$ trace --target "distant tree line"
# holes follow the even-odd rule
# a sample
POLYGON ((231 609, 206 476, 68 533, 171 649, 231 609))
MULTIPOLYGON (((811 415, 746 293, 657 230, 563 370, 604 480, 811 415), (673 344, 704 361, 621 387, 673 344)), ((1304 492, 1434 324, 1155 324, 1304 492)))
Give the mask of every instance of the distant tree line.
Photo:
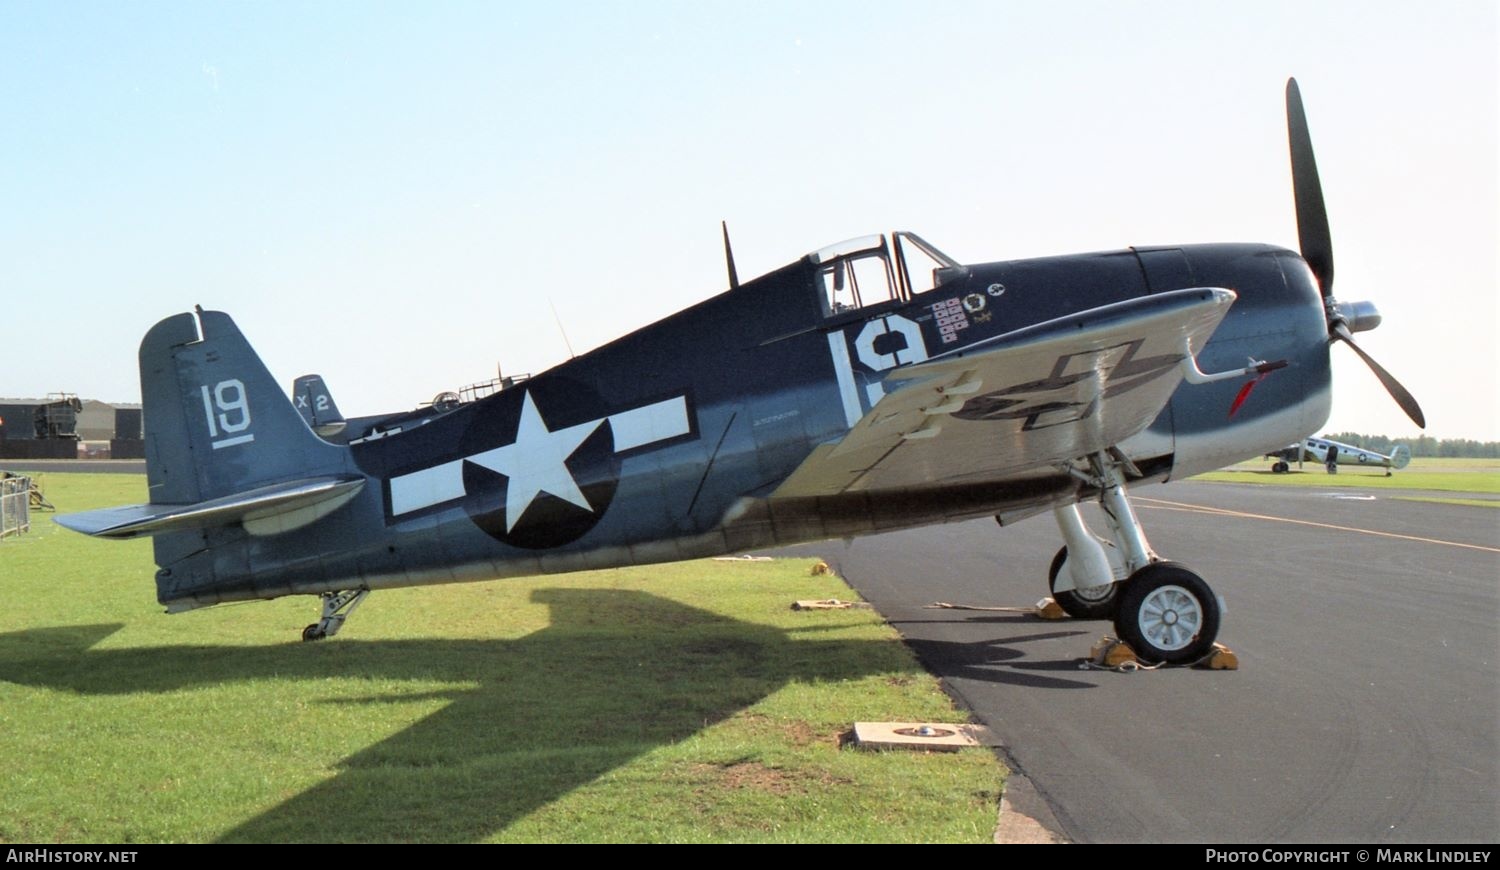
POLYGON ((1437 439, 1424 435, 1411 439, 1393 439, 1384 435, 1366 435, 1350 432, 1342 432, 1323 436, 1328 439, 1387 454, 1398 444, 1406 444, 1415 457, 1445 457, 1500 458, 1500 442, 1491 441, 1485 442, 1469 439, 1437 439))

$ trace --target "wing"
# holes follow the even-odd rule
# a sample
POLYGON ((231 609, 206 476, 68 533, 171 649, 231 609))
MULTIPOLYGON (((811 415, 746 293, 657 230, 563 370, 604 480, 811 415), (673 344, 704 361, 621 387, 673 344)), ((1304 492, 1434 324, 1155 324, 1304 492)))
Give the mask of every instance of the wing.
POLYGON ((1164 293, 1093 309, 1022 329, 918 364, 895 369, 886 382, 887 394, 837 442, 820 445, 774 493, 773 497, 823 496, 853 490, 875 491, 996 479, 1088 455, 1115 445, 1146 428, 1156 418, 1183 377, 1184 346, 1202 348, 1235 299, 1233 291, 1217 288, 1197 288, 1164 293))

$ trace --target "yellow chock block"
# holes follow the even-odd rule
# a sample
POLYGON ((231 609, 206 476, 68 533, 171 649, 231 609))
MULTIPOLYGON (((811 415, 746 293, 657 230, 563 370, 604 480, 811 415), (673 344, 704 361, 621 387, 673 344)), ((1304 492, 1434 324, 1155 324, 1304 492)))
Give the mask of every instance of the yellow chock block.
POLYGON ((1142 664, 1139 659, 1128 644, 1123 641, 1109 637, 1104 637, 1091 649, 1091 659, 1095 664, 1112 668, 1127 664, 1142 664))
POLYGON ((1051 620, 1069 618, 1069 614, 1050 597, 1039 600, 1035 606, 1034 611, 1036 616, 1042 619, 1051 620))
POLYGON ((1213 651, 1197 666, 1209 669, 1222 670, 1237 670, 1239 665, 1238 658, 1233 651, 1221 644, 1215 642, 1213 651))

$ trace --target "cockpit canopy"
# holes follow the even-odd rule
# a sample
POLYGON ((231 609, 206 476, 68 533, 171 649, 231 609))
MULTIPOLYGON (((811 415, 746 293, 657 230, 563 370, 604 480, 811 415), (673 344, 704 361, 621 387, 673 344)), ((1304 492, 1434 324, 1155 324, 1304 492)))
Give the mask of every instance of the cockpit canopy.
POLYGON ((825 247, 807 255, 807 259, 819 268, 821 283, 821 300, 825 317, 834 317, 866 307, 892 301, 904 303, 913 297, 965 276, 968 269, 912 232, 897 231, 892 234, 895 245, 888 245, 885 234, 858 237, 825 247))

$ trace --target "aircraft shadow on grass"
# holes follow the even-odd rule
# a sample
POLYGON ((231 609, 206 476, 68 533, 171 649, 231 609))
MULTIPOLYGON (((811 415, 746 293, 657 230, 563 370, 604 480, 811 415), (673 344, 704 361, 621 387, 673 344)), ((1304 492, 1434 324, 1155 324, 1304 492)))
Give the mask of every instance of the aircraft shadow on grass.
MULTIPOLYGON (((120 625, 72 626, 0 634, 0 681, 102 695, 170 692, 210 685, 293 675, 300 680, 407 679, 478 684, 436 693, 453 701, 408 728, 341 761, 339 774, 222 834, 221 840, 275 842, 307 838, 311 818, 319 841, 479 841, 567 793, 653 749, 684 739, 795 681, 832 681, 918 669, 894 659, 880 641, 794 640, 790 631, 734 620, 639 591, 539 589, 532 598, 551 607, 551 625, 521 639, 360 641, 343 637, 331 644, 248 647, 212 646, 90 650, 120 625), (734 678, 699 664, 732 662, 734 678)), ((410 694, 337 703, 411 701, 410 694)))

